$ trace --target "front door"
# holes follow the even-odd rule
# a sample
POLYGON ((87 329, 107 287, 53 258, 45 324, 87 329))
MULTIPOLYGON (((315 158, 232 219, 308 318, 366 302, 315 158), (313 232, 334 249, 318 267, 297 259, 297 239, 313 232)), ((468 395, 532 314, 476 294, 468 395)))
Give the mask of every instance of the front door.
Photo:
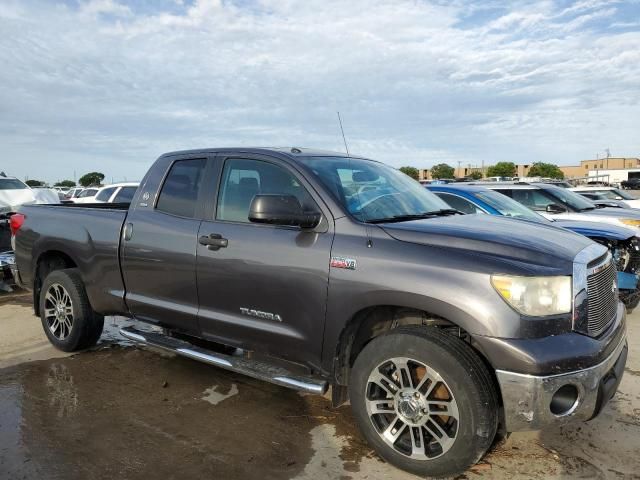
POLYGON ((217 160, 222 166, 216 205, 211 213, 211 218, 202 222, 198 236, 204 244, 198 244, 197 274, 200 303, 199 321, 202 333, 209 338, 240 347, 312 363, 319 360, 321 340, 324 326, 331 245, 333 236, 333 222, 327 211, 323 211, 323 219, 319 227, 312 231, 305 231, 295 227, 285 227, 251 223, 248 219, 249 208, 254 195, 269 193, 295 195, 305 209, 319 211, 319 198, 311 195, 305 181, 289 167, 273 158, 247 156, 243 158, 221 156, 217 160), (213 245, 206 245, 211 238, 216 239, 213 245))
MULTIPOLYGON (((202 215, 202 208, 199 200, 207 160, 203 158, 186 158, 172 162, 160 190, 156 203, 145 208, 135 207, 127 219, 122 260, 122 268, 125 279, 127 304, 136 318, 193 333, 198 331, 197 313, 198 309, 198 300, 196 280, 196 246, 202 215)), ((147 185, 145 189, 156 189, 147 185)))

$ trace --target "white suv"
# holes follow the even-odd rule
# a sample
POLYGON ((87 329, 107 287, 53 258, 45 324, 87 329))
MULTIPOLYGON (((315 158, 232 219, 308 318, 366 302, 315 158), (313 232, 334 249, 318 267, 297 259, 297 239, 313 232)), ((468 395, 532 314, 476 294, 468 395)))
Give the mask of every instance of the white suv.
POLYGON ((95 196, 85 202, 79 202, 82 203, 130 203, 138 187, 139 183, 135 182, 128 182, 126 183, 119 183, 106 186, 100 188, 95 195, 95 196))

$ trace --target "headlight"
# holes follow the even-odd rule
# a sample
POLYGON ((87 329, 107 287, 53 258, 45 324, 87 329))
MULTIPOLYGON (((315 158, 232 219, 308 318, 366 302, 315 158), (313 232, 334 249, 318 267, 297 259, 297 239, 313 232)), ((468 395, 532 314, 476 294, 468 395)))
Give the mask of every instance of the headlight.
POLYGON ((572 311, 572 285, 571 276, 527 277, 492 275, 491 280, 493 286, 508 304, 524 315, 531 316, 543 316, 567 313, 572 311))
POLYGON ((634 227, 640 227, 640 220, 636 219, 621 218, 620 221, 626 225, 634 227))

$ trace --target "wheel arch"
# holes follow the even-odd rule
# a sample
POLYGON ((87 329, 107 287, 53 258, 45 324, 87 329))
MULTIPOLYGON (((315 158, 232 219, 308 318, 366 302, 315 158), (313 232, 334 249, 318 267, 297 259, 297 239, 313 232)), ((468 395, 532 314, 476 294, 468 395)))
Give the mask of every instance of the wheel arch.
POLYGON ((334 358, 334 376, 338 383, 343 385, 348 383, 348 372, 352 366, 358 354, 364 347, 369 342, 380 335, 400 326, 409 325, 417 325, 434 326, 451 331, 458 336, 469 335, 466 331, 453 321, 438 315, 422 309, 392 304, 367 306, 353 314, 342 330, 339 337, 334 358))
POLYGON ((56 249, 52 249, 40 253, 34 265, 33 284, 33 302, 35 314, 40 316, 40 293, 43 282, 47 275, 53 271, 70 268, 77 268, 78 264, 69 254, 62 250, 56 249))
POLYGON ((335 407, 349 400, 347 386, 349 382, 349 376, 357 355, 372 340, 382 334, 399 327, 409 325, 421 325, 427 327, 435 327, 453 336, 460 338, 472 347, 490 372, 500 403, 502 400, 495 371, 487 357, 474 340, 470 332, 458 322, 424 309, 394 304, 373 305, 362 308, 352 315, 345 325, 341 332, 336 346, 333 365, 332 400, 335 407))

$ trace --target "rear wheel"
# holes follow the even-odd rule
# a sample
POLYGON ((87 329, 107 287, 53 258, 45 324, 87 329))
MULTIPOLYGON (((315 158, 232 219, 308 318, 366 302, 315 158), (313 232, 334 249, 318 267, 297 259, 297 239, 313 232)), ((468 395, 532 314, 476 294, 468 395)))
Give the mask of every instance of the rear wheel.
POLYGON ((443 476, 461 473, 481 458, 489 448, 496 433, 498 404, 494 383, 485 365, 471 347, 462 341, 437 329, 418 326, 401 327, 374 339, 362 350, 356 360, 351 374, 350 397, 355 416, 362 433, 383 458, 398 467, 419 475, 443 476))
POLYGON ((56 348, 68 352, 79 350, 95 345, 103 331, 104 318, 93 311, 90 305, 80 276, 76 269, 65 269, 51 272, 44 280, 40 294, 40 311, 42 324, 46 335, 50 341, 56 348))

